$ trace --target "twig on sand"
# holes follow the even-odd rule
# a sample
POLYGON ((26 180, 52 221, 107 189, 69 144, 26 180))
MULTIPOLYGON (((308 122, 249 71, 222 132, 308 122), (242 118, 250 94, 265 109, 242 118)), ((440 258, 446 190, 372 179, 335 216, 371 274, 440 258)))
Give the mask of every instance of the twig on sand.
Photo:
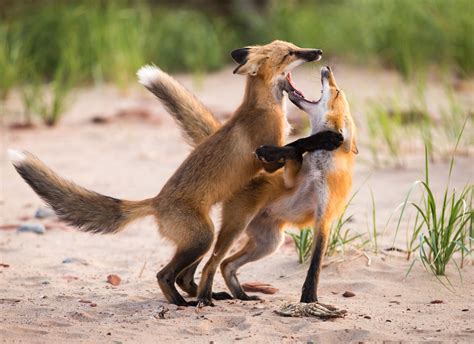
POLYGON ((17 228, 21 225, 17 224, 2 224, 4 225, 0 225, 0 230, 12 230, 17 228))
POLYGON ((356 248, 352 248, 354 249, 354 251, 358 252, 358 255, 352 259, 355 259, 361 256, 364 256, 367 260, 367 266, 370 266, 372 261, 371 260, 370 256, 364 251, 362 251, 356 248))
POLYGON ((147 263, 147 261, 145 261, 139 273, 138 278, 141 278, 146 267, 147 263))
POLYGON ((345 257, 329 260, 325 260, 327 261, 323 262, 322 267, 326 267, 333 264, 340 264, 345 262, 349 262, 357 259, 363 256, 367 259, 367 266, 371 266, 371 259, 366 252, 353 248, 353 250, 358 253, 349 259, 346 259, 345 257))
POLYGON ((165 314, 170 311, 169 310, 166 306, 162 305, 157 309, 157 314, 153 316, 158 319, 165 319, 165 314))
POLYGON ((343 258, 336 258, 338 259, 333 259, 324 261, 322 264, 322 266, 323 268, 333 264, 339 264, 344 262, 346 260, 343 258))

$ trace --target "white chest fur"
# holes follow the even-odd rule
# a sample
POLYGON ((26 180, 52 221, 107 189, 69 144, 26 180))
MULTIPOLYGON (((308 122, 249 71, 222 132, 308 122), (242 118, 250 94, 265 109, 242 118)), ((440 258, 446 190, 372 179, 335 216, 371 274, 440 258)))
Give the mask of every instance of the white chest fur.
POLYGON ((315 217, 318 218, 323 214, 327 204, 328 192, 326 180, 327 173, 333 168, 332 153, 327 151, 315 151, 307 154, 304 158, 302 167, 298 175, 297 185, 292 193, 284 196, 272 204, 267 210, 274 216, 290 222, 299 222, 310 213, 314 213, 315 217))

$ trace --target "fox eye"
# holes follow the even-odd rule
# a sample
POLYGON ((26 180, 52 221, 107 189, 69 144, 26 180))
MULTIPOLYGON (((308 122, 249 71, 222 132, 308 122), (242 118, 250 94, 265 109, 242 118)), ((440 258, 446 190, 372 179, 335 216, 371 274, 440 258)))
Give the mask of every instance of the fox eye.
POLYGON ((292 56, 296 53, 293 51, 289 51, 288 55, 291 56, 292 56))

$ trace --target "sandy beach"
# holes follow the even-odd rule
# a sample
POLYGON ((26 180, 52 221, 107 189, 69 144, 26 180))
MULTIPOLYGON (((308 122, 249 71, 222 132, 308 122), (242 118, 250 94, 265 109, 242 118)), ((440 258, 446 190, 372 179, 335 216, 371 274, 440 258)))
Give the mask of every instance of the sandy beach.
MULTIPOLYGON (((408 157, 405 168, 374 169, 365 162, 369 159, 362 130, 359 161, 354 176, 354 190, 367 180, 348 211, 355 216, 350 227, 357 232, 366 234, 371 210, 370 189, 374 194, 377 206, 379 252, 348 247, 345 253, 326 258, 319 289, 320 301, 349 311, 344 319, 325 321, 314 318, 284 318, 273 312, 285 303, 298 301, 308 264, 299 264, 291 240, 286 240, 277 253, 258 262, 246 265, 241 271, 239 280, 266 282, 279 290, 273 295, 259 294, 265 301, 217 301, 215 307, 197 308, 179 308, 166 302, 156 282, 155 274, 171 257, 174 247, 160 237, 151 218, 138 221, 119 234, 102 236, 82 233, 58 223, 54 218, 34 219, 35 212, 43 203, 17 174, 5 157, 7 147, 30 150, 61 175, 85 187, 117 198, 138 199, 154 196, 190 151, 178 129, 158 102, 144 89, 137 86, 125 91, 106 86, 101 88, 84 88, 74 93, 70 109, 59 127, 13 130, 5 122, 1 133, 0 246, 0 342, 9 343, 89 343, 186 342, 203 343, 254 342, 258 343, 425 342, 474 342, 474 265, 468 260, 462 271, 462 281, 453 263, 449 266, 447 274, 454 287, 449 291, 417 261, 406 279, 411 261, 407 261, 403 252, 384 250, 391 247, 405 248, 405 225, 394 240, 396 221, 391 221, 384 230, 386 221, 401 202, 414 181, 423 177, 423 150, 416 150, 408 157), (46 232, 42 234, 16 232, 17 225, 30 222, 46 224, 46 232), (107 282, 107 275, 120 275, 121 284, 114 286, 107 282), (103 124, 91 123, 96 116, 107 119, 103 124), (354 293, 354 297, 342 297, 345 290, 354 293)), ((403 81, 393 73, 341 65, 335 69, 339 85, 346 91, 355 120, 361 123, 365 104, 396 88, 403 89, 403 81)), ((182 75, 177 77, 220 117, 228 116, 242 98, 244 78, 232 76, 230 68, 226 68, 197 82, 190 76, 182 75)), ((459 188, 472 181, 474 160, 472 156, 458 156, 451 184, 459 188)), ((318 69, 297 69, 295 78, 302 89, 315 99, 319 93, 318 69)), ((439 193, 444 189, 449 162, 438 160, 430 167, 432 188, 439 193)), ((434 81, 426 92, 435 102, 441 102, 441 84, 434 81)), ((7 111, 20 111, 18 96, 14 93, 7 103, 7 111)), ((222 277, 218 273, 214 286, 217 291, 226 290, 222 277)), ((219 221, 219 206, 212 212, 217 227, 219 221)), ((472 95, 472 82, 464 96, 472 95)))

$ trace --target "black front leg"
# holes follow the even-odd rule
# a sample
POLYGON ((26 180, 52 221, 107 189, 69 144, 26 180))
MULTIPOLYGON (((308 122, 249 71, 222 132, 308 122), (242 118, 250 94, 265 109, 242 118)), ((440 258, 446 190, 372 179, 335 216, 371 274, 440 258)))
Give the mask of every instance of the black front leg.
POLYGON ((308 137, 299 139, 289 144, 285 147, 292 147, 302 153, 317 150, 326 150, 331 151, 337 149, 342 143, 344 139, 341 134, 333 131, 327 130, 315 134, 308 137))
POLYGON ((298 148, 286 146, 282 147, 266 146, 260 146, 255 152, 257 158, 263 162, 265 170, 269 172, 266 166, 274 166, 279 168, 283 167, 286 160, 302 160, 303 152, 300 152, 298 148))
POLYGON ((277 163, 281 165, 273 165, 281 167, 286 160, 297 160, 301 161, 304 153, 307 152, 317 150, 326 150, 330 151, 338 148, 343 143, 343 138, 341 134, 333 131, 323 131, 305 138, 302 138, 290 143, 283 147, 265 146, 259 147, 255 152, 258 159, 266 164, 277 163))

